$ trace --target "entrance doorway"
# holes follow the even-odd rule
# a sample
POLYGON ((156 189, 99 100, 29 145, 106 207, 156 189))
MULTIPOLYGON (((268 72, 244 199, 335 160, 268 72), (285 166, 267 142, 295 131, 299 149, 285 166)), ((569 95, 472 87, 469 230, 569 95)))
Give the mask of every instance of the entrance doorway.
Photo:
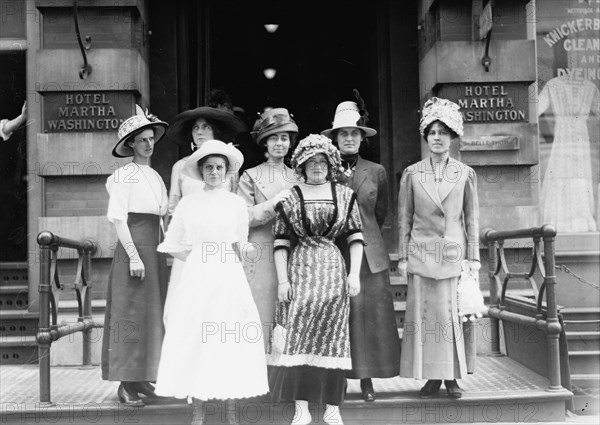
MULTIPOLYGON (((13 132, 8 140, 0 140, 0 197, 2 201, 0 207, 0 239, 2 248, 0 252, 0 262, 27 261, 27 186, 26 179, 27 171, 26 128, 22 127, 13 132)), ((0 119, 12 119, 20 115, 25 97, 25 55, 20 52, 0 52, 0 88, 0 119)))
MULTIPOLYGON (((370 117, 369 125, 378 128, 377 67, 376 10, 372 3, 365 0, 281 2, 277 1, 242 2, 233 0, 211 1, 207 12, 209 29, 207 36, 210 46, 206 56, 205 70, 208 88, 222 88, 229 94, 235 107, 239 108, 250 129, 258 114, 268 107, 285 107, 292 113, 299 127, 299 139, 311 133, 318 133, 330 127, 336 106, 340 101, 355 100, 354 89, 363 98, 370 117), (278 26, 266 29, 264 24, 273 24, 278 26), (269 68, 274 76, 267 75, 269 68)), ((239 142, 248 160, 247 167, 264 160, 254 148, 249 135, 239 142)), ((369 145, 365 144, 361 155, 378 162, 377 137, 369 145)))

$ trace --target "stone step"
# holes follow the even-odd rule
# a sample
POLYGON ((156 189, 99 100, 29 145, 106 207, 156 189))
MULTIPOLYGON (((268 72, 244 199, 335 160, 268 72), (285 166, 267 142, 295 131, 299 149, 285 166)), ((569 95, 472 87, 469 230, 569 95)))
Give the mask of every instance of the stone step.
POLYGON ((5 337, 14 336, 20 336, 35 335, 37 331, 39 318, 38 313, 32 313, 27 311, 15 310, 0 310, 0 340, 5 337))
POLYGON ((11 286, 28 285, 28 266, 27 262, 0 262, 0 287, 7 286, 11 286))
POLYGON ((562 315, 566 332, 593 331, 600 331, 600 307, 571 307, 567 308, 561 308, 560 312, 562 315))
POLYGON ((570 374, 571 383, 574 388, 574 393, 576 390, 576 388, 581 388, 585 389, 590 388, 598 388, 600 385, 600 374, 593 374, 570 374))
POLYGON ((36 337, 31 335, 24 336, 3 336, 0 340, 0 365, 17 364, 33 364, 38 362, 38 354, 36 337))
POLYGON ((569 351, 569 366, 571 375, 586 374, 600 374, 600 351, 569 351))
MULTIPOLYGON (((423 400, 416 394, 390 394, 380 395, 376 402, 370 403, 354 399, 346 400, 340 410, 346 425, 373 424, 382 425, 404 423, 418 424, 445 423, 486 423, 563 422, 565 418, 565 400, 572 395, 567 391, 553 393, 537 390, 513 394, 491 392, 454 400, 442 395, 438 398, 423 400)), ((2 409, 2 424, 32 423, 44 418, 52 418, 53 424, 87 423, 92 417, 95 424, 113 424, 129 418, 144 424, 189 424, 192 416, 191 407, 185 402, 167 403, 154 402, 142 408, 134 408, 123 406, 118 403, 73 403, 66 407, 59 404, 52 406, 39 406, 33 409, 28 409, 21 406, 17 409, 2 409)), ((294 407, 292 403, 278 404, 252 399, 237 402, 236 410, 240 424, 290 424, 294 414, 294 407)), ((209 401, 204 404, 205 420, 207 424, 224 423, 223 401, 209 401)), ((323 424, 324 407, 311 405, 312 423, 323 424)))
POLYGON ((568 347, 570 351, 600 351, 600 331, 567 331, 566 334, 568 347))
POLYGON ((21 284, 17 285, 6 285, 0 286, 0 310, 22 310, 27 309, 29 304, 28 297, 28 286, 25 284, 21 284))

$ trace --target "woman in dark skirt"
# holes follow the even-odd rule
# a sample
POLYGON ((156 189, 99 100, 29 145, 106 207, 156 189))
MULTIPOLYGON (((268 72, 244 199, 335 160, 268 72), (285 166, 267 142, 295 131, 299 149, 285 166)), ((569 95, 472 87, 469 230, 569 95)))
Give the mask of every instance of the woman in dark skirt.
POLYGON ((149 165, 155 143, 164 135, 167 124, 145 113, 136 105, 137 114, 123 122, 118 131, 119 141, 113 150, 113 157, 133 157, 133 161, 115 171, 107 180, 106 186, 109 194, 108 219, 114 224, 119 242, 115 250, 108 285, 102 355, 102 376, 104 380, 119 381, 118 398, 124 404, 141 407, 144 403, 139 394, 154 397, 153 386, 149 383, 156 380, 164 332, 163 323, 163 310, 167 287, 167 271, 165 254, 158 253, 156 249, 160 241, 161 218, 167 213, 168 203, 167 191, 162 178, 149 165))
MULTIPOLYGON (((389 257, 381 231, 388 209, 388 183, 385 169, 382 165, 363 159, 359 154, 359 148, 366 138, 378 134, 375 130, 364 125, 363 119, 356 102, 346 101, 337 106, 332 128, 321 133, 331 138, 340 150, 343 169, 339 181, 350 188, 356 193, 365 242, 363 259, 360 272, 361 292, 350 300, 350 334, 352 370, 347 373, 347 378, 360 379, 362 398, 366 401, 374 401, 376 397, 371 378, 389 378, 399 375, 400 357, 400 344, 390 288, 389 267, 389 257)), ((349 249, 342 238, 338 244, 345 258, 349 257, 349 249)))
POLYGON ((339 408, 343 401, 346 384, 345 373, 351 368, 349 332, 349 299, 360 292, 359 272, 363 249, 360 217, 356 203, 356 195, 348 188, 335 182, 340 166, 339 152, 325 136, 312 134, 300 141, 292 158, 292 165, 301 182, 292 188, 292 196, 277 205, 274 227, 274 258, 278 282, 278 305, 276 309, 276 325, 272 333, 270 354, 266 357, 268 364, 272 366, 269 376, 271 392, 274 401, 295 401, 295 415, 292 424, 308 424, 312 419, 308 407, 309 402, 325 405, 324 419, 326 423, 342 423, 339 408), (335 243, 337 238, 345 238, 350 250, 349 273, 344 259, 335 243))

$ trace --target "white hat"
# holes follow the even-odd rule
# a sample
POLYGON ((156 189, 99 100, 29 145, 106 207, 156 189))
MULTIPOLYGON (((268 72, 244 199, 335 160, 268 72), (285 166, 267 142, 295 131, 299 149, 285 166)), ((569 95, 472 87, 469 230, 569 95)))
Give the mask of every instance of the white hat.
POLYGON ((135 105, 136 115, 133 116, 125 120, 120 126, 118 130, 118 138, 119 140, 113 149, 112 155, 116 157, 126 157, 133 156, 134 154, 133 150, 124 143, 132 136, 140 131, 147 129, 154 129, 154 140, 156 144, 159 141, 165 133, 168 123, 161 121, 155 116, 150 114, 147 109, 145 113, 139 105, 135 105))
POLYGON ((229 161, 228 172, 239 170, 244 162, 243 154, 231 144, 225 144, 224 142, 217 140, 206 140, 195 152, 190 155, 185 164, 182 173, 197 180, 203 180, 197 162, 205 157, 212 155, 224 155, 229 161))
POLYGON ((358 128, 364 131, 366 137, 377 135, 377 131, 371 128, 359 125, 362 116, 356 103, 352 101, 346 101, 339 104, 336 109, 332 126, 332 128, 322 131, 321 134, 329 137, 334 130, 346 127, 358 128))

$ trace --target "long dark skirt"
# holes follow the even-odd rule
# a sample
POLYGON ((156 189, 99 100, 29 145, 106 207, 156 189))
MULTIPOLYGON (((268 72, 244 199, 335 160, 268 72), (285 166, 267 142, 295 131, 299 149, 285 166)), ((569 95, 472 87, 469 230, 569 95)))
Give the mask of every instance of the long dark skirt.
POLYGON ((304 400, 319 404, 342 405, 346 389, 346 380, 345 376, 346 370, 336 369, 328 369, 311 366, 303 366, 285 367, 271 366, 268 371, 269 373, 269 385, 271 389, 271 397, 274 402, 304 400))
POLYGON ((168 277, 165 254, 155 251, 159 241, 160 217, 152 214, 129 213, 128 224, 134 244, 145 267, 145 276, 143 280, 130 276, 129 258, 122 244, 118 242, 109 276, 102 351, 102 379, 112 381, 152 381, 156 380, 164 332, 163 321, 163 309, 166 297, 168 277))
POLYGON ((387 270, 377 273, 371 273, 365 256, 363 258, 360 274, 361 291, 357 296, 350 298, 350 335, 352 370, 347 372, 347 378, 386 378, 398 376, 400 367, 400 342, 397 326, 394 315, 393 301, 390 286, 389 274, 387 270))

